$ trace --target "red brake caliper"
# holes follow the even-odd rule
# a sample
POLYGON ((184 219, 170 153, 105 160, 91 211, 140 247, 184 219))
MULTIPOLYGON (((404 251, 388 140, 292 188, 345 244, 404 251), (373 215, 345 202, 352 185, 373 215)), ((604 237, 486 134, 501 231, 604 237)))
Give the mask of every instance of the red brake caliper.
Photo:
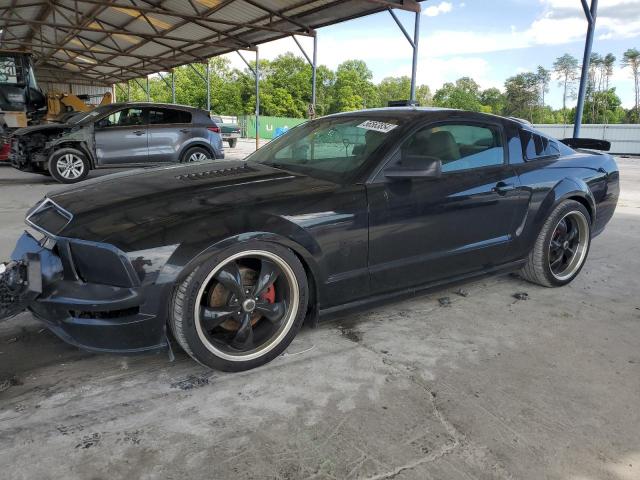
POLYGON ((266 301, 273 304, 275 301, 275 288, 273 284, 272 283, 262 295, 261 298, 266 301))

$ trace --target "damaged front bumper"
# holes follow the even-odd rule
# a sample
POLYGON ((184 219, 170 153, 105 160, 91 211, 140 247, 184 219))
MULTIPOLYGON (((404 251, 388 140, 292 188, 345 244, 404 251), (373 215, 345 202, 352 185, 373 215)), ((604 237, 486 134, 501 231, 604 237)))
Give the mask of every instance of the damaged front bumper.
POLYGON ((0 321, 27 309, 46 324, 49 329, 67 343, 92 351, 133 353, 162 348, 167 346, 163 311, 166 292, 156 285, 144 285, 134 277, 135 273, 122 255, 116 255, 111 246, 78 244, 69 239, 45 237, 39 241, 26 231, 19 240, 12 255, 12 261, 5 266, 5 271, 0 276, 0 321), (121 281, 119 285, 108 285, 82 276, 83 264, 88 256, 93 261, 97 270, 108 271, 113 278, 115 272, 122 272, 128 280, 121 281), (74 245, 79 247, 73 256, 74 245))
POLYGON ((27 253, 24 260, 16 261, 0 264, 0 321, 10 318, 23 311, 28 308, 29 304, 42 292, 42 280, 40 260, 38 254, 27 253))

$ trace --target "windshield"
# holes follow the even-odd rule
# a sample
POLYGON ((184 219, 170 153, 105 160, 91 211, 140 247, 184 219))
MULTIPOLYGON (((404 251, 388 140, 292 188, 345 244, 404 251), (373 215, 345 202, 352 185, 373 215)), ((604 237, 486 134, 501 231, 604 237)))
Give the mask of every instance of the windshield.
POLYGON ((249 161, 286 169, 338 183, 346 182, 389 137, 391 133, 399 124, 401 120, 392 117, 369 119, 365 115, 328 117, 308 122, 296 127, 258 150, 246 159, 249 161))
POLYGON ((73 116, 69 119, 67 123, 74 124, 81 124, 88 123, 94 120, 98 117, 104 114, 109 112, 115 108, 114 105, 104 105, 95 108, 89 112, 83 112, 73 116))

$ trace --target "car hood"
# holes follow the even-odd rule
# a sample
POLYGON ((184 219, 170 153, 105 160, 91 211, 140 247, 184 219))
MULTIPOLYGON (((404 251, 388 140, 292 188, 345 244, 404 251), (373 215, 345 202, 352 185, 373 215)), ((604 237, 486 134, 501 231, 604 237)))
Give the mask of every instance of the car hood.
POLYGON ((38 132, 39 133, 45 133, 58 131, 62 131, 71 129, 74 125, 66 124, 44 124, 42 125, 37 125, 21 128, 16 130, 13 134, 15 136, 22 136, 38 132))
POLYGON ((185 165, 128 171, 88 181, 73 187, 47 195, 49 199, 72 217, 67 225, 52 233, 56 235, 92 241, 108 241, 115 244, 126 243, 127 233, 136 230, 139 237, 140 231, 170 229, 189 221, 210 220, 212 216, 223 212, 247 210, 254 212, 263 204, 275 199, 294 197, 298 200, 306 194, 334 189, 336 184, 264 165, 237 161, 216 161, 185 165))

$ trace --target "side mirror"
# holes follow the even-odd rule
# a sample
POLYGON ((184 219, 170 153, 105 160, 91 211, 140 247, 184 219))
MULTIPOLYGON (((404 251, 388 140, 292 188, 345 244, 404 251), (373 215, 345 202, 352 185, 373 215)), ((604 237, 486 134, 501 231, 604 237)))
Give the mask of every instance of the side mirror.
POLYGON ((410 155, 402 162, 404 165, 397 166, 393 168, 389 169, 384 172, 385 177, 392 179, 430 178, 436 178, 441 176, 442 170, 442 164, 441 160, 434 157, 425 157, 417 155, 410 155))

